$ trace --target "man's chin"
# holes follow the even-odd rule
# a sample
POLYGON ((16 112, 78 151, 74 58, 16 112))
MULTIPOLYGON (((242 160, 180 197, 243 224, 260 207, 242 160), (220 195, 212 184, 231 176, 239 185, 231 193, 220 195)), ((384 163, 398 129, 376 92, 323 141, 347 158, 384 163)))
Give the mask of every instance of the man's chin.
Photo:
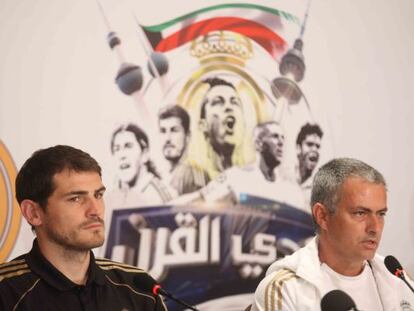
POLYGON ((102 238, 98 240, 85 242, 81 244, 79 248, 85 250, 89 250, 100 247, 104 244, 104 238, 102 238))
POLYGON ((122 183, 128 184, 132 182, 135 178, 136 176, 136 172, 132 172, 130 173, 125 173, 121 175, 120 174, 120 179, 122 183))
POLYGON ((226 135, 223 140, 223 145, 233 146, 238 145, 241 143, 241 138, 234 134, 230 134, 232 135, 226 135))
POLYGON ((365 261, 366 260, 372 260, 375 256, 376 252, 376 248, 375 250, 366 250, 363 255, 365 261))

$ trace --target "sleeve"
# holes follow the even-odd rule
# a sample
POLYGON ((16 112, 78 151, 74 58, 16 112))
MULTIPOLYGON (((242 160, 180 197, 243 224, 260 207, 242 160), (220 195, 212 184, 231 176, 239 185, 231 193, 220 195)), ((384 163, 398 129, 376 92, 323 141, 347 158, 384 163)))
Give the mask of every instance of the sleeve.
POLYGON ((294 291, 295 286, 291 286, 297 277, 293 272, 289 270, 282 269, 274 272, 265 277, 259 284, 255 292, 253 305, 251 311, 294 311, 298 310, 295 301, 296 294, 294 291))

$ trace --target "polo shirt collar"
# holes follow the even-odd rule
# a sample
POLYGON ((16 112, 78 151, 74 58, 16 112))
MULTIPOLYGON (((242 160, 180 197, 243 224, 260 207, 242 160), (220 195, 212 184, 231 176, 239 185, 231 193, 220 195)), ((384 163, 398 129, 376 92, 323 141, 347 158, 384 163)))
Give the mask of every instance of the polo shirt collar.
MULTIPOLYGON (((38 245, 37 239, 35 239, 33 243, 33 247, 27 256, 27 261, 29 266, 33 272, 40 276, 42 280, 43 280, 51 286, 61 291, 65 291, 73 289, 80 286, 69 279, 51 264, 42 254, 38 245)), ((90 262, 88 270, 88 279, 86 285, 87 287, 93 283, 101 285, 105 284, 105 275, 103 271, 97 266, 92 250, 90 253, 90 262)))

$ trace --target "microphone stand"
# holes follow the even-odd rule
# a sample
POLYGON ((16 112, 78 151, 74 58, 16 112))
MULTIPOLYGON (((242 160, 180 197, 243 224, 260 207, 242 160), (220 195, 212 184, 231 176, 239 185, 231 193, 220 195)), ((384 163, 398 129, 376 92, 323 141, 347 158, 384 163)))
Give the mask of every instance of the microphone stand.
POLYGON ((413 288, 409 283, 406 278, 404 272, 404 270, 401 270, 398 274, 400 275, 397 275, 401 278, 410 289, 414 294, 414 290, 413 288))
POLYGON ((191 310, 195 311, 199 311, 199 310, 192 306, 177 298, 176 298, 171 294, 161 288, 158 289, 159 293, 184 306, 191 310))

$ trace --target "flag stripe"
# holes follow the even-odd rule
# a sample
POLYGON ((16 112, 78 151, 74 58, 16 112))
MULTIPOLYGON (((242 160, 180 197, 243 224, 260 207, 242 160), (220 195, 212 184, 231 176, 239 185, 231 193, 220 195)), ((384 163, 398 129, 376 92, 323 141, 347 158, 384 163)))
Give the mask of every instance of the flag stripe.
POLYGON ((224 18, 213 18, 198 22, 184 28, 174 33, 163 39, 157 44, 153 44, 155 50, 161 52, 166 52, 184 44, 200 36, 205 35, 212 31, 223 30, 231 31, 248 37, 256 42, 260 45, 273 57, 275 57, 283 51, 286 45, 286 43, 284 39, 276 33, 264 26, 253 21, 240 18, 230 17, 224 18))
POLYGON ((298 17, 286 12, 272 8, 260 5, 244 3, 236 3, 232 4, 224 4, 212 6, 197 10, 181 16, 160 24, 148 26, 143 26, 146 30, 154 32, 161 32, 170 27, 185 20, 197 17, 203 14, 218 10, 229 9, 245 9, 249 11, 252 10, 257 10, 269 13, 269 14, 284 18, 288 21, 296 23, 298 25, 300 25, 300 21, 298 17))

